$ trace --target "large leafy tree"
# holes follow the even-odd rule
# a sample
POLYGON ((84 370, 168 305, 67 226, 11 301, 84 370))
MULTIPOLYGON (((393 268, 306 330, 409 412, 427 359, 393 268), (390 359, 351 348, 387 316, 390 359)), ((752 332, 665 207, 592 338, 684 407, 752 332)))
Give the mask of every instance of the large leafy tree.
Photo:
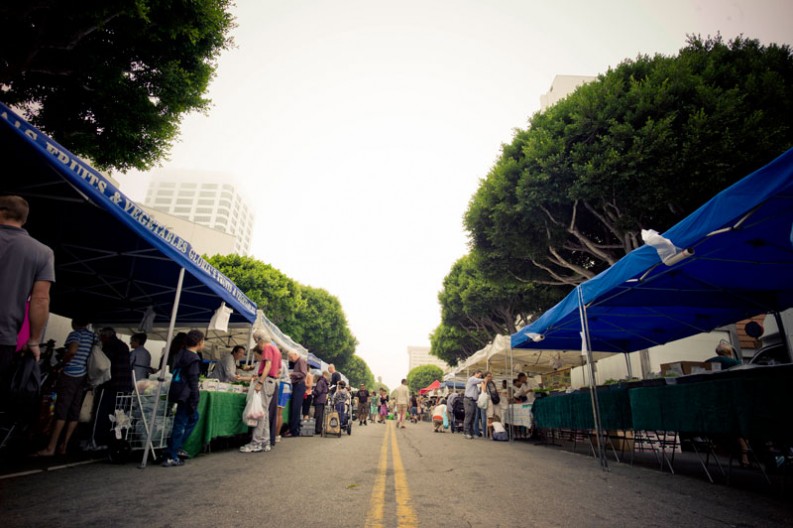
POLYGON ((443 377, 443 371, 440 367, 433 365, 423 365, 413 368, 406 377, 408 386, 412 392, 418 393, 419 390, 427 386, 436 380, 441 381, 443 377))
POLYGON ((347 362, 343 371, 353 388, 358 388, 363 383, 370 391, 375 388, 375 382, 373 374, 365 361, 357 355, 353 355, 347 362))
POLYGON ((343 310, 340 301, 325 290, 304 286, 300 286, 301 296, 304 300, 296 315, 294 324, 288 325, 291 336, 316 355, 329 363, 334 363, 336 367, 350 377, 348 372, 351 368, 361 370, 361 366, 356 362, 354 354, 357 344, 357 340, 350 330, 343 310))
MULTIPOLYGON (((253 301, 262 309, 269 319, 294 340, 328 363, 334 363, 339 370, 347 374, 357 343, 349 327, 339 300, 324 290, 305 286, 293 280, 272 266, 250 257, 233 255, 217 255, 207 258, 208 262, 217 268, 228 277, 253 301)), ((351 368, 360 368, 360 364, 354 363, 351 368)))
POLYGON ((498 334, 512 334, 528 322, 533 315, 544 310, 559 300, 563 293, 559 288, 533 283, 522 282, 507 274, 495 273, 479 257, 476 250, 458 260, 444 280, 442 290, 438 296, 441 307, 441 324, 431 336, 432 353, 453 366, 460 359, 483 347, 498 334))
POLYGON ((303 287, 299 284, 272 266, 250 257, 231 254, 208 257, 207 261, 228 277, 253 301, 262 309, 266 316, 282 330, 298 341, 301 335, 293 335, 292 328, 297 326, 298 313, 306 309, 307 301, 303 296, 303 287))
POLYGON ((209 101, 203 96, 214 73, 218 54, 232 44, 229 33, 235 24, 229 11, 233 0, 85 0, 81 2, 61 2, 50 0, 11 1, 0 3, 0 96, 7 103, 23 107, 31 121, 77 153, 89 158, 101 168, 146 169, 165 156, 178 131, 181 118, 186 112, 207 109, 209 101))
POLYGON ((518 131, 472 199, 464 220, 476 251, 486 260, 486 267, 529 282, 572 286, 595 275, 641 244, 640 229, 649 228, 664 231, 722 189, 793 146, 793 56, 788 46, 762 46, 758 41, 739 38, 725 44, 720 37, 704 40, 693 36, 676 57, 655 56, 626 61, 542 113, 534 114, 527 130, 518 131))

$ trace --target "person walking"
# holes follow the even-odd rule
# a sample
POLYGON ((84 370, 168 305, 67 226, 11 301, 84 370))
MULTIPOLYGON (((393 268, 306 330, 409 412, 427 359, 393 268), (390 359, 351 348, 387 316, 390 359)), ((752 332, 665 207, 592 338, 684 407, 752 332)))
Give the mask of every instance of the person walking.
POLYGON ((464 396, 465 413, 464 426, 464 439, 472 439, 474 434, 473 425, 477 411, 477 401, 479 393, 479 389, 482 381, 482 370, 475 370, 473 375, 466 380, 466 386, 464 396))
POLYGON ((27 311, 30 332, 28 336, 23 336, 22 350, 30 352, 37 362, 41 353, 39 348, 49 314, 51 284, 55 282, 54 253, 50 248, 31 237, 23 227, 27 221, 29 213, 29 204, 23 197, 14 195, 0 196, 0 290, 2 294, 0 298, 0 405, 4 406, 8 400, 6 396, 11 382, 12 364, 27 311))
POLYGON ((364 383, 362 383, 359 389, 358 394, 358 413, 359 425, 367 425, 369 413, 369 401, 370 395, 364 383))
POLYGON ((176 402, 177 409, 174 418, 172 433, 168 443, 166 459, 162 464, 163 467, 172 467, 184 465, 183 458, 189 458, 182 448, 185 442, 192 432, 198 422, 199 385, 200 361, 198 354, 204 347, 205 342, 203 332, 194 329, 188 332, 185 338, 185 348, 180 350, 173 364, 174 374, 169 392, 169 400, 176 402))
POLYGON ((397 426, 400 428, 406 428, 405 423, 405 417, 410 401, 410 393, 406 378, 402 379, 399 387, 395 391, 395 397, 398 415, 397 422, 397 426))

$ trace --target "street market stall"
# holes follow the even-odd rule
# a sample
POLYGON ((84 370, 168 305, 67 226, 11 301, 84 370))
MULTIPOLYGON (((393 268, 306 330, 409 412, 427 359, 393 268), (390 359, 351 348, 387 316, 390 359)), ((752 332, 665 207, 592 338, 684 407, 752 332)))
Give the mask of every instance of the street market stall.
MULTIPOLYGON (((793 221, 793 152, 792 148, 775 160, 726 189, 662 235, 674 251, 662 257, 663 252, 650 245, 640 247, 594 278, 581 284, 562 301, 511 338, 513 348, 583 350, 592 374, 592 351, 630 352, 700 333, 762 313, 777 313, 793 306, 793 248, 791 240, 793 221)), ((592 384, 590 392, 593 422, 601 464, 606 467, 599 391, 592 384)), ((663 389, 671 394, 689 389, 663 389)))

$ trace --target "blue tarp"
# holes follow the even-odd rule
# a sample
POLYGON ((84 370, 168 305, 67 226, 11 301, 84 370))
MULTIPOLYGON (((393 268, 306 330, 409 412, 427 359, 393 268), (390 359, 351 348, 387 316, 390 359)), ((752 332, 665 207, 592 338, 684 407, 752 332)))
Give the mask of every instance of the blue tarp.
MULTIPOLYGON (((762 313, 785 310, 793 305, 793 148, 772 162, 729 187, 663 234, 679 248, 692 248, 694 255, 671 266, 664 265, 653 247, 643 246, 634 250, 608 269, 580 286, 587 311, 592 350, 604 352, 631 352, 707 331, 762 313)), ((554 350, 581 350, 578 293, 574 291, 532 323, 511 336, 512 347, 554 350), (544 337, 541 341, 533 341, 528 334, 544 337)))
POLYGON ((154 323, 167 323, 170 317, 180 267, 186 270, 178 317, 179 323, 207 323, 222 300, 234 310, 230 322, 254 322, 257 306, 230 280, 196 253, 189 242, 168 229, 121 192, 111 181, 0 103, 0 155, 5 167, 0 193, 23 195, 31 205, 31 215, 25 227, 32 236, 51 247, 55 251, 56 281, 52 292, 51 311, 69 317, 85 313, 95 322, 110 324, 138 324, 149 305, 157 313, 154 323))

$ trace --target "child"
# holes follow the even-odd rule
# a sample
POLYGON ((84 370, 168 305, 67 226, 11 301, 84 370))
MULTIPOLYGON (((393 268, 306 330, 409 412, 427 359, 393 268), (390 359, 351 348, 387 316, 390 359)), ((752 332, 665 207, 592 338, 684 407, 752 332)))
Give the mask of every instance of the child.
POLYGON ((504 426, 500 421, 500 417, 494 416, 492 420, 493 431, 492 438, 495 441, 508 441, 508 436, 506 430, 504 426))

